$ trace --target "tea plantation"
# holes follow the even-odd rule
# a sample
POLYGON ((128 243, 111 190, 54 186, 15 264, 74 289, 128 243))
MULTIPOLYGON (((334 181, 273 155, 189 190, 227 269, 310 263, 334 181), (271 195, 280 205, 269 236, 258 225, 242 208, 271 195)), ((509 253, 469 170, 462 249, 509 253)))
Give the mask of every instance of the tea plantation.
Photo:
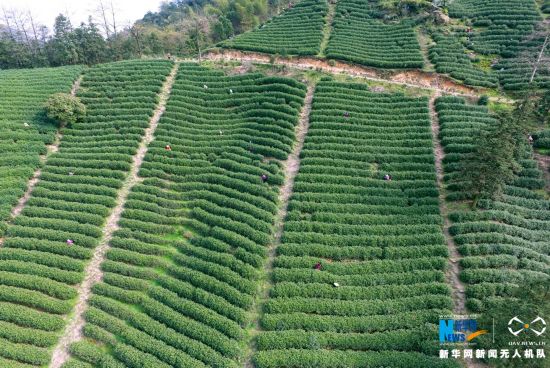
MULTIPOLYGON (((87 70, 78 93, 88 110, 87 120, 64 130, 64 135, 59 151, 49 157, 30 199, 23 211, 7 229, 0 255, 0 337, 0 357, 15 361, 39 366, 46 365, 50 359, 50 348, 55 344, 65 325, 64 316, 71 313, 77 293, 75 288, 84 278, 84 269, 101 237, 103 223, 115 203, 115 199, 155 105, 160 87, 171 67, 171 63, 162 61, 106 64, 87 70)), ((8 363, 0 361, 0 366, 13 366, 8 363)))
POLYGON ((282 14, 256 29, 250 32, 245 33, 227 41, 221 43, 222 47, 276 54, 287 55, 316 55, 320 50, 322 35, 322 31, 325 21, 325 16, 328 10, 327 4, 326 0, 304 0, 293 7, 284 11, 282 14))
POLYGON ((452 304, 444 275, 447 252, 441 228, 427 100, 396 95, 371 93, 360 85, 323 82, 317 85, 311 115, 311 125, 302 153, 301 168, 296 180, 282 239, 274 264, 273 285, 261 324, 265 331, 258 338, 259 353, 255 357, 257 367, 357 367, 385 365, 399 367, 428 366, 453 366, 452 362, 434 359, 436 326, 437 315, 449 313, 452 304), (392 181, 383 180, 386 173, 391 173, 392 181))
MULTIPOLYGON (((544 181, 535 161, 531 159, 530 149, 521 162, 522 170, 517 179, 505 188, 504 195, 498 200, 485 200, 482 204, 483 211, 451 213, 450 218, 454 223, 450 230, 462 255, 461 263, 462 269, 461 279, 467 283, 468 307, 473 311, 482 311, 492 299, 509 297, 523 282, 540 280, 547 283, 550 277, 550 258, 548 238, 550 234, 550 201, 532 190, 544 187, 544 181)), ((461 161, 466 153, 471 151, 472 143, 487 126, 496 122, 489 116, 486 108, 467 104, 463 99, 452 97, 443 97, 437 100, 437 109, 442 128, 441 133, 441 140, 446 153, 445 166, 448 181, 456 174, 461 161)), ((451 191, 447 197, 451 200, 465 199, 459 184, 450 187, 451 191)))
MULTIPOLYGON (((452 350, 465 349, 466 344, 441 344, 440 320, 452 315, 478 313, 481 321, 499 304, 546 312, 550 303, 543 291, 535 302, 529 285, 546 288, 550 281, 550 194, 548 106, 550 71, 545 64, 550 48, 541 54, 542 64, 536 74, 524 55, 537 55, 547 36, 529 37, 548 11, 548 0, 453 0, 438 14, 430 3, 365 0, 305 0, 287 3, 281 13, 253 30, 231 37, 195 58, 153 57, 95 65, 0 71, 0 368, 181 368, 185 367, 270 368, 452 368, 478 366, 479 359, 453 356, 452 350), (514 119, 519 108, 525 108, 512 139, 503 142, 503 148, 518 147, 517 170, 502 186, 501 195, 483 197, 474 208, 462 166, 480 149, 480 137, 507 118, 514 119), (70 125, 46 119, 44 103, 54 93, 72 91, 86 107, 86 117, 70 125)), ((502 358, 497 367, 516 367, 516 359, 502 358)), ((507 334, 508 314, 495 330, 507 334)), ((544 367, 541 359, 517 367, 544 367)), ((482 345, 490 334, 473 341, 482 345)), ((228 2, 238 10, 242 2, 228 2)))
POLYGON ((508 47, 518 45, 524 36, 528 35, 532 31, 535 24, 540 18, 535 0, 457 0, 450 3, 449 13, 451 17, 462 18, 470 18, 474 27, 481 27, 479 31, 473 34, 470 45, 472 49, 483 54, 500 54, 505 55, 508 51, 508 47))
POLYGON ((40 156, 47 153, 46 145, 53 143, 57 126, 48 121, 43 111, 43 106, 46 100, 51 94, 61 92, 69 92, 73 83, 79 74, 82 68, 78 66, 67 67, 38 69, 21 71, 15 70, 0 71, 0 209, 0 236, 4 233, 6 225, 5 221, 9 219, 12 208, 25 191, 29 179, 40 164, 40 156))
POLYGON ((448 74, 452 77, 463 82, 467 85, 485 87, 496 87, 498 84, 498 78, 493 74, 475 67, 467 54, 465 49, 456 36, 440 34, 434 34, 433 37, 436 43, 429 51, 430 60, 435 64, 435 68, 438 73, 448 74))
POLYGON ((334 28, 326 52, 327 57, 381 68, 422 68, 423 62, 415 32, 411 25, 404 22, 397 24, 387 24, 373 18, 368 6, 369 0, 339 0, 336 5, 336 13, 333 25, 334 28))
POLYGON ((305 92, 305 86, 291 79, 265 77, 257 73, 228 78, 221 73, 191 64, 182 64, 170 98, 140 173, 144 180, 131 192, 120 222, 121 228, 115 235, 103 266, 104 280, 95 287, 86 316, 85 335, 90 338, 74 345, 71 351, 79 360, 94 364, 108 360, 114 366, 135 366, 139 361, 155 367, 236 367, 246 333, 244 327, 251 322, 249 313, 257 293, 261 267, 265 259, 276 208, 278 187, 283 181, 279 161, 285 159, 292 145, 297 118, 305 92), (97 342, 104 344, 105 349, 98 348, 97 342), (261 176, 269 176, 264 183, 261 176))

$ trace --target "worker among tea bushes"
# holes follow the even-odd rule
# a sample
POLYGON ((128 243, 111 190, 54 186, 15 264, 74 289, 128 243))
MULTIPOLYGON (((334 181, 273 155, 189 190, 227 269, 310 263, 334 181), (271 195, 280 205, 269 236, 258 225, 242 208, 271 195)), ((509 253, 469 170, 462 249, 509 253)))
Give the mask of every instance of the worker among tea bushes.
POLYGON ((269 177, 265 174, 262 174, 261 177, 261 179, 263 183, 267 182, 268 178, 269 177))
POLYGON ((323 265, 319 262, 315 264, 314 269, 319 270, 321 270, 322 266, 323 265))
POLYGON ((171 151, 171 146, 170 145, 166 145, 165 148, 166 151, 171 151))
POLYGON ((533 139, 532 135, 529 135, 528 138, 529 144, 533 144, 534 139, 533 139))
POLYGON ((392 179, 391 175, 387 174, 385 174, 384 179, 386 181, 391 181, 392 179))
POLYGON ((75 242, 71 239, 67 239, 66 243, 69 245, 73 245, 74 243, 75 242))
POLYGON ((344 117, 349 118, 350 117, 350 113, 347 111, 345 112, 344 113, 344 117))

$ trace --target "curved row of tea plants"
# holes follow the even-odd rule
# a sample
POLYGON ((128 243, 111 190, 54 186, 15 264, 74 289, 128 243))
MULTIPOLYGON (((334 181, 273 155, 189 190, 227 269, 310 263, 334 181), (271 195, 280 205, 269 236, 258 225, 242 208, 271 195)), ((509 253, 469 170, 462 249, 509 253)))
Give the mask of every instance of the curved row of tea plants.
POLYGON ((280 160, 285 160, 294 142, 294 130, 305 95, 305 85, 290 79, 251 74, 228 77, 221 72, 190 64, 181 64, 168 102, 140 171, 143 182, 133 187, 102 268, 104 272, 103 282, 94 286, 84 330, 86 339, 72 346, 73 366, 84 362, 96 367, 134 367, 236 367, 243 354, 251 308, 258 291, 258 283, 271 239, 279 186, 283 181, 280 160))
POLYGON ((310 127, 302 152, 300 169, 296 179, 282 238, 274 263, 272 278, 274 284, 264 308, 255 361, 257 367, 356 367, 377 366, 400 367, 454 367, 454 361, 438 360, 436 342, 438 315, 449 313, 452 306, 449 287, 444 276, 447 253, 439 210, 428 104, 426 99, 410 98, 400 94, 378 94, 369 92, 364 85, 322 81, 317 85, 310 117, 310 127), (386 174, 391 175, 392 181, 383 180, 386 174))
MULTIPOLYGON (((503 88, 510 90, 518 90, 528 88, 532 74, 534 65, 539 55, 544 42, 544 34, 537 37, 527 37, 518 45, 509 48, 510 53, 515 57, 503 59, 494 67, 498 70, 499 79, 503 88)), ((546 67, 542 61, 538 68, 532 83, 534 87, 539 88, 550 89, 550 68, 546 67)), ((550 47, 546 47, 545 58, 550 58, 550 47)))
POLYGON ((227 41, 221 43, 222 47, 276 54, 287 55, 315 55, 319 53, 323 35, 322 31, 325 21, 325 17, 328 11, 327 0, 304 0, 295 5, 291 8, 286 10, 280 15, 275 17, 263 25, 253 31, 247 32, 227 41))
MULTIPOLYGON (((532 189, 541 189, 544 185, 544 181, 535 161, 530 159, 530 149, 521 163, 523 168, 515 181, 506 187, 503 196, 497 200, 481 200, 481 211, 460 211, 450 214, 450 218, 453 223, 450 230, 462 256, 460 263, 462 270, 460 277, 466 283, 467 307, 473 311, 481 311, 487 308, 490 302, 511 296, 527 282, 539 281, 548 282, 550 278, 550 202, 532 189)), ((462 98, 444 97, 435 101, 441 125, 441 140, 446 154, 444 164, 447 180, 455 175, 465 154, 471 150, 473 141, 479 132, 495 122, 484 107, 468 105, 462 98)), ((458 186, 450 187, 449 200, 465 199, 458 186)))
POLYGON ((20 363, 43 366, 50 362, 51 347, 55 345, 66 323, 66 316, 71 313, 77 294, 76 286, 83 280, 85 267, 102 235, 102 227, 108 214, 115 205, 118 190, 122 184, 157 101, 157 94, 171 67, 171 62, 138 62, 106 64, 86 70, 78 94, 87 107, 88 115, 85 120, 65 129, 59 152, 52 154, 43 168, 41 177, 23 211, 8 227, 0 256, 0 359, 7 359, 1 366, 16 366, 20 363))
POLYGON ((48 121, 44 111, 44 104, 49 95, 60 92, 69 92, 74 81, 83 69, 79 65, 70 67, 10 70, 0 71, 0 217, 0 237, 4 233, 6 226, 5 221, 9 219, 12 208, 25 191, 29 179, 40 164, 39 156, 46 154, 46 145, 53 143, 57 128, 54 123, 48 121))
POLYGON ((468 47, 482 54, 499 54, 506 57, 511 56, 509 48, 518 45, 527 34, 531 33, 536 22, 540 20, 540 16, 535 0, 455 0, 449 4, 449 16, 459 18, 469 18, 474 27, 479 27, 479 30, 475 30, 469 42, 468 47))
POLYGON ((430 48, 429 53, 430 60, 435 64, 436 71, 439 73, 449 74, 452 78, 462 81, 468 85, 492 88, 498 86, 498 80, 494 74, 476 68, 473 64, 465 49, 456 36, 436 33, 432 37, 437 44, 430 48))
POLYGON ((326 51, 326 57, 382 68, 422 68, 423 60, 416 34, 412 26, 405 22, 398 24, 386 24, 379 20, 373 19, 368 0, 339 0, 336 5, 336 12, 333 23, 333 30, 326 51))
POLYGON ((542 2, 542 7, 541 9, 543 13, 550 14, 550 0, 544 0, 543 4, 542 2))

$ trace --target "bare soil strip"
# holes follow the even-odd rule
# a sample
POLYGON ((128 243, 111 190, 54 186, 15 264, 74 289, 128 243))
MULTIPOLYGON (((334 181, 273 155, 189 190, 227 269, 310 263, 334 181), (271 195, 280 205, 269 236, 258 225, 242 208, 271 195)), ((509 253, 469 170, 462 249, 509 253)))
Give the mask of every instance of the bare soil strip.
MULTIPOLYGON (((426 89, 436 91, 440 93, 470 97, 476 97, 484 91, 459 84, 447 77, 434 72, 427 72, 419 70, 389 71, 383 71, 372 68, 340 62, 329 63, 328 61, 318 59, 311 57, 296 57, 292 58, 276 57, 274 63, 276 65, 284 65, 291 68, 306 70, 318 70, 334 74, 345 74, 350 76, 359 77, 373 81, 400 85, 415 88, 426 89)), ((270 64, 270 55, 258 53, 238 51, 239 50, 213 50, 203 56, 204 60, 219 61, 235 61, 264 64, 270 64)))
POLYGON ((444 175, 442 162, 444 157, 444 152, 439 139, 439 132, 440 130, 438 117, 435 108, 435 99, 440 96, 437 92, 430 98, 429 103, 431 118, 431 127, 433 140, 435 160, 437 183, 439 194, 439 206, 441 215, 444 220, 443 230, 449 252, 449 266, 446 275, 448 282, 452 289, 452 297, 454 305, 453 312, 459 315, 465 315, 467 311, 465 305, 465 286, 459 278, 460 271, 459 264, 460 256, 453 238, 449 232, 450 222, 448 218, 448 211, 444 194, 445 190, 443 178, 444 175))
POLYGON ((78 289, 78 299, 74 311, 58 344, 54 350, 50 367, 59 368, 67 361, 70 355, 68 349, 71 344, 82 339, 82 329, 84 325, 84 315, 93 285, 101 281, 103 274, 100 267, 109 248, 109 243, 115 231, 119 229, 118 224, 128 196, 133 186, 141 181, 138 174, 148 147, 154 138, 154 134, 161 116, 165 110, 167 101, 176 76, 179 64, 175 64, 171 72, 164 83, 160 95, 160 100, 151 119, 133 160, 130 172, 118 194, 115 207, 112 211, 103 229, 102 238, 99 245, 95 248, 91 262, 86 267, 84 280, 78 289))
POLYGON ((325 24, 323 30, 323 38, 320 46, 320 50, 318 56, 323 58, 325 55, 325 51, 329 41, 333 28, 332 26, 335 14, 336 2, 338 0, 328 0, 328 11, 326 17, 325 24))
MULTIPOLYGON (((41 167, 37 168, 28 182, 26 191, 13 208, 11 212, 11 220, 8 222, 12 222, 16 217, 20 215, 27 203, 31 196, 32 192, 34 188, 38 182, 41 175, 41 167)), ((56 134, 53 143, 46 146, 47 150, 46 154, 40 157, 40 160, 43 164, 51 154, 57 152, 59 149, 60 142, 62 137, 62 131, 63 130, 59 129, 56 134)), ((78 90, 83 76, 79 76, 75 81, 72 86, 70 94, 73 96, 75 96, 78 90)), ((2 246, 4 239, 3 237, 0 237, 0 246, 2 246)))
MULTIPOLYGON (((449 253, 449 257, 448 268, 446 274, 447 283, 451 286, 451 297, 453 301, 453 314, 458 315, 467 315, 468 312, 465 303, 465 286, 460 279, 460 269, 459 262, 461 257, 458 251, 454 240, 449 231, 451 224, 448 215, 448 210, 445 197, 445 187, 443 179, 444 175, 443 166, 442 162, 444 157, 444 152, 439 137, 440 128, 439 123, 438 116, 435 110, 435 99, 440 95, 437 91, 431 97, 429 101, 429 105, 431 117, 431 126, 433 141, 436 171, 437 183, 439 194, 439 205, 440 213, 444 221, 443 226, 443 232, 449 253)), ((488 366, 476 360, 468 359, 463 359, 462 362, 466 368, 484 368, 488 366)))
POLYGON ((283 164, 284 182, 280 190, 278 198, 279 205, 275 220, 275 232, 273 240, 268 251, 268 258, 264 270, 264 274, 268 277, 262 286, 262 290, 259 301, 254 312, 254 326, 250 332, 251 337, 250 346, 250 350, 246 359, 245 367, 253 367, 252 356, 256 350, 255 345, 255 338, 260 330, 259 320, 260 320, 263 304, 269 297, 269 291, 271 284, 271 276, 273 269, 273 263, 276 256, 276 251, 281 242, 284 222, 287 214, 288 204, 293 191, 294 181, 300 166, 300 156, 309 127, 309 120, 315 88, 315 84, 313 83, 308 86, 303 107, 300 116, 299 122, 295 130, 295 143, 292 150, 287 159, 283 164))

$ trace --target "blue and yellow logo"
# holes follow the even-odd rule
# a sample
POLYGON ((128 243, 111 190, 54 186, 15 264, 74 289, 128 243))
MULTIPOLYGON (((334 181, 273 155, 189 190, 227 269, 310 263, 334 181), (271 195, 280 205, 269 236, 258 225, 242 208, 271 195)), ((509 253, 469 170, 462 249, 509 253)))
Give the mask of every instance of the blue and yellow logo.
POLYGON ((475 319, 439 319, 439 337, 440 343, 452 343, 469 342, 478 336, 489 332, 486 330, 477 330, 477 323, 475 319))

